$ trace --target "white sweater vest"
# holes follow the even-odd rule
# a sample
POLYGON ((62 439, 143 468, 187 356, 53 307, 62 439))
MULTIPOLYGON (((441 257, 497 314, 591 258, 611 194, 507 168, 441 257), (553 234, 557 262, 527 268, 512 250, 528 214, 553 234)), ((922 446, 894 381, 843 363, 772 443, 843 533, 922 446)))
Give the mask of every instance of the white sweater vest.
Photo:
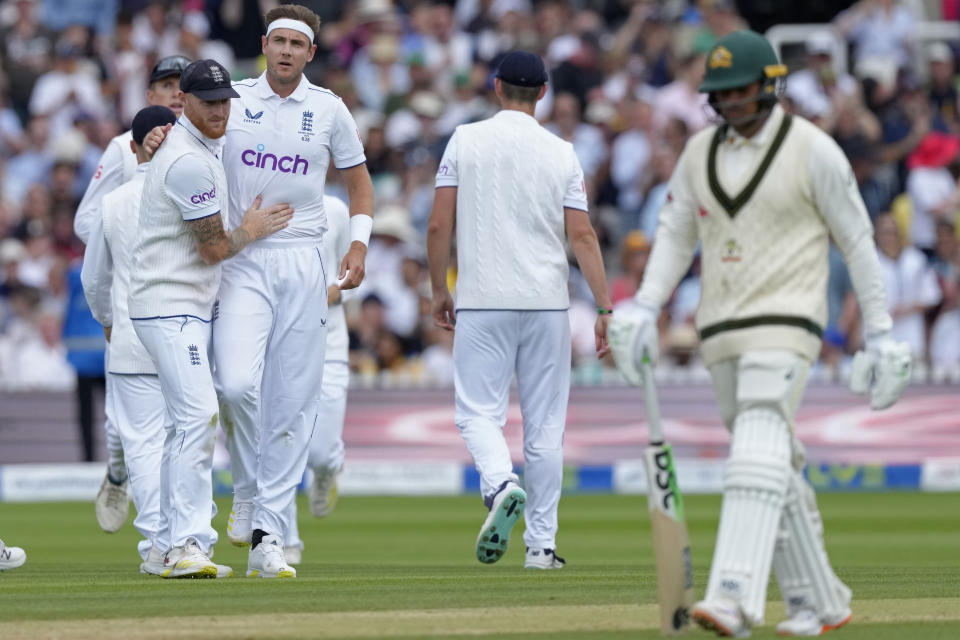
MULTIPOLYGON (((197 251, 194 238, 179 208, 166 191, 165 180, 170 167, 179 159, 190 152, 197 155, 212 166, 218 193, 227 194, 225 173, 221 162, 182 126, 174 126, 152 160, 144 184, 136 246, 130 280, 129 311, 131 318, 139 319, 187 315, 210 321, 221 277, 221 264, 207 265, 197 251)), ((227 211, 221 210, 221 218, 227 220, 227 211)))
POLYGON ((701 205, 697 219, 702 246, 702 297, 696 316, 705 362, 710 363, 736 356, 749 349, 787 348, 813 361, 818 357, 822 330, 826 322, 826 288, 828 272, 828 229, 816 207, 807 168, 812 139, 821 132, 804 119, 786 117, 767 150, 781 142, 767 169, 749 199, 737 201, 737 193, 724 193, 716 174, 708 166, 715 128, 710 128, 692 137, 687 146, 686 180, 701 205))

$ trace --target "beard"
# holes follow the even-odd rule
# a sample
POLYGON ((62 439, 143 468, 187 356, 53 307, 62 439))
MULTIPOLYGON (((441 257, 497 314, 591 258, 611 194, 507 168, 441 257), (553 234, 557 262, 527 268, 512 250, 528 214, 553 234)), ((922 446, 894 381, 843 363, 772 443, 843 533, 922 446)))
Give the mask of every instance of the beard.
POLYGON ((227 123, 226 118, 222 121, 217 123, 209 123, 208 121, 194 122, 193 123, 200 131, 204 136, 210 139, 216 139, 225 135, 227 123))

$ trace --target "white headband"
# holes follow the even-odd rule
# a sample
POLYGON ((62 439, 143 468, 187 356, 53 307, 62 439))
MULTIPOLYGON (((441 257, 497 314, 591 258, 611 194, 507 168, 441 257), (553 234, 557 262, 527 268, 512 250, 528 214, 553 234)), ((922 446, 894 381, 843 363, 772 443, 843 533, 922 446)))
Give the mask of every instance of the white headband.
POLYGON ((287 18, 279 18, 270 23, 267 29, 266 35, 268 36, 274 30, 278 28, 283 28, 295 30, 303 34, 307 37, 310 44, 312 45, 315 37, 313 30, 303 21, 287 18))

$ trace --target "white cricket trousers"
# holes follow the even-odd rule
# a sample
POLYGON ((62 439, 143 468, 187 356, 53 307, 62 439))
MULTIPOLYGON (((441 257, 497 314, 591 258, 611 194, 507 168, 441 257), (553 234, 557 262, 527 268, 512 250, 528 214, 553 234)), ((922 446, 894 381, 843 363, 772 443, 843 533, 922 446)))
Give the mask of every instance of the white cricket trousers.
POLYGON ((113 390, 110 383, 109 347, 105 351, 105 373, 106 377, 104 406, 105 422, 104 420, 105 446, 107 457, 107 472, 113 480, 124 481, 127 472, 124 459, 124 452, 119 431, 115 423, 113 412, 114 403, 112 399, 113 390))
MULTIPOLYGON (((323 381, 320 396, 319 419, 309 445, 308 464, 314 472, 335 472, 343 466, 345 451, 342 437, 349 381, 349 364, 344 361, 328 361, 324 365, 323 381)), ((287 512, 287 526, 284 547, 304 547, 298 533, 296 495, 294 494, 287 512)))
POLYGON ((207 554, 217 542, 217 534, 211 525, 212 481, 212 462, 219 411, 210 368, 209 351, 211 332, 210 323, 191 316, 133 320, 134 329, 155 364, 166 410, 164 427, 165 436, 161 470, 160 508, 166 508, 168 533, 158 534, 173 547, 184 545, 189 538, 194 538, 207 554))
POLYGON ((137 514, 133 522, 134 526, 146 538, 138 543, 138 553, 145 560, 152 545, 162 550, 169 548, 169 541, 163 538, 168 534, 165 521, 166 513, 161 510, 161 471, 165 429, 166 407, 159 379, 157 375, 121 374, 107 373, 107 386, 112 389, 110 396, 113 409, 114 422, 125 453, 126 468, 137 514))
POLYGON ((502 432, 506 422, 512 376, 516 374, 523 425, 524 459, 524 484, 528 495, 524 541, 528 547, 556 548, 557 516, 563 473, 562 447, 570 385, 571 349, 570 327, 567 311, 477 310, 459 310, 457 314, 454 349, 456 411, 455 420, 480 475, 482 495, 489 497, 507 480, 516 480, 508 446, 502 432))
POLYGON ((219 310, 213 328, 216 377, 230 453, 235 499, 254 501, 252 527, 283 536, 287 526, 286 512, 304 472, 310 439, 316 424, 325 356, 327 303, 324 267, 317 243, 301 244, 289 241, 261 241, 224 265, 219 300, 219 310))

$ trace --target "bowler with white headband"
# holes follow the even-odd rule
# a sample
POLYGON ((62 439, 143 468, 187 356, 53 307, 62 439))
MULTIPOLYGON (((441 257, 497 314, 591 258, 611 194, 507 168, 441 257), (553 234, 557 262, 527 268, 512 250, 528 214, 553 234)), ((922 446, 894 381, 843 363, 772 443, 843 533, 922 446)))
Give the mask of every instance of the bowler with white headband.
POLYGON ((328 90, 310 83, 303 74, 304 66, 313 58, 320 19, 304 6, 281 5, 266 14, 267 30, 261 41, 267 69, 257 78, 232 84, 241 97, 233 101, 223 156, 231 202, 241 203, 262 194, 264 205, 288 201, 297 213, 287 228, 225 265, 219 299, 219 314, 214 323, 214 354, 222 420, 228 438, 234 487, 234 501, 227 532, 234 545, 251 545, 247 574, 252 577, 293 577, 297 574, 283 554, 287 512, 305 468, 312 432, 329 428, 327 417, 319 412, 319 400, 324 368, 328 303, 325 272, 339 274, 340 289, 352 289, 362 282, 367 244, 372 224, 373 190, 355 121, 340 98, 328 90), (338 169, 349 196, 351 245, 340 264, 323 264, 323 239, 328 227, 323 195, 329 163, 338 169))

